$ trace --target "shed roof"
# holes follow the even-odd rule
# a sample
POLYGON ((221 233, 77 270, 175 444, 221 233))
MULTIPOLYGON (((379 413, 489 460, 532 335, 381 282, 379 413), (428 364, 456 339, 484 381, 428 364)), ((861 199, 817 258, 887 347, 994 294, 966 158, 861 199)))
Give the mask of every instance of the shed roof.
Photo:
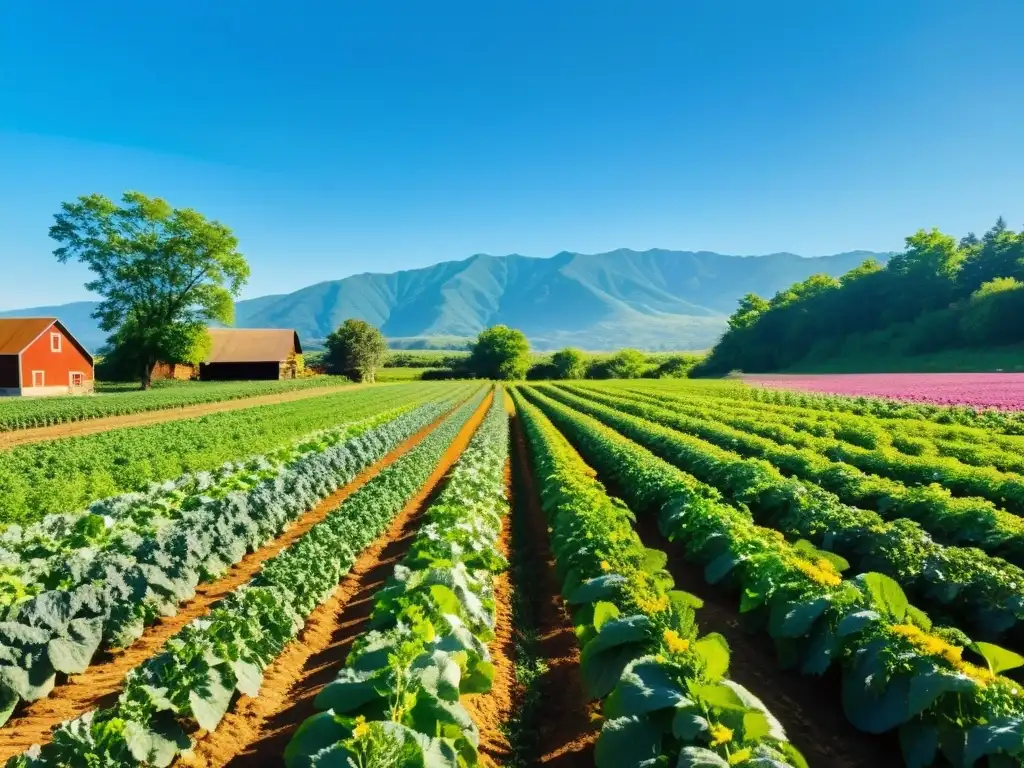
POLYGON ((15 317, 13 318, 0 318, 0 355, 16 355, 21 352, 52 325, 56 322, 56 318, 52 317, 37 318, 33 317, 15 317))
POLYGON ((286 360, 290 355, 302 352, 296 331, 289 329, 235 329, 209 328, 212 344, 211 350, 205 361, 209 363, 278 362, 286 360))

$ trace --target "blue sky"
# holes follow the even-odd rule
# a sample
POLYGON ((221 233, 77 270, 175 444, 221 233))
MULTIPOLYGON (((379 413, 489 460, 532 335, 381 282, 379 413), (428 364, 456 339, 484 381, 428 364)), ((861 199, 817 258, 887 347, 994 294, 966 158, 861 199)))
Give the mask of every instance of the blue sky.
POLYGON ((56 263, 46 231, 61 201, 95 190, 113 196, 134 188, 204 212, 233 226, 254 269, 245 297, 286 291, 359 272, 410 268, 485 252, 549 256, 561 250, 589 252, 657 247, 747 254, 789 250, 809 256, 854 249, 893 250, 918 226, 937 226, 957 234, 986 228, 999 214, 1024 227, 1024 45, 1024 4, 1016 0, 775 0, 662 0, 507 2, 180 0, 172 4, 111 1, 100 3, 6 3, 0 16, 0 309, 85 299, 83 269, 56 263))

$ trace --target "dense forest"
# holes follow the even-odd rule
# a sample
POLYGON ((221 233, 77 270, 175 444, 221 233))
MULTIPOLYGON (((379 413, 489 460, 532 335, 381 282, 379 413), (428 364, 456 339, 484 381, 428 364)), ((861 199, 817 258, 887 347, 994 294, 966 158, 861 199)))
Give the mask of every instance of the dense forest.
POLYGON ((921 355, 951 349, 978 349, 1024 342, 1024 232, 1013 232, 1002 218, 980 238, 972 233, 959 240, 936 229, 921 230, 906 239, 906 250, 893 256, 885 266, 871 259, 838 278, 816 273, 767 299, 747 293, 729 320, 727 331, 694 375, 716 375, 735 370, 750 372, 776 371, 800 364, 842 357, 897 356, 921 355))

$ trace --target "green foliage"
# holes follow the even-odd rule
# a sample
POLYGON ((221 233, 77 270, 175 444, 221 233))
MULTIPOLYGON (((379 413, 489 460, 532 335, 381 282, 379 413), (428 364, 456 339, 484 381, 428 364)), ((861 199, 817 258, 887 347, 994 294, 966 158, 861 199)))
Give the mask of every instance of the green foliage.
POLYGON ((103 331, 112 332, 111 342, 128 364, 135 365, 144 389, 149 386, 149 372, 157 361, 184 362, 201 358, 207 326, 213 322, 229 324, 234 320, 234 299, 249 278, 249 268, 230 229, 192 209, 173 209, 165 200, 127 191, 122 197, 122 207, 100 194, 81 196, 75 202, 63 203, 49 234, 60 245, 53 253, 63 263, 77 259, 96 275, 85 288, 104 297, 93 314, 103 331))
POLYGON ((378 329, 363 320, 349 318, 343 322, 341 326, 327 337, 324 361, 328 372, 343 375, 360 382, 374 382, 377 369, 382 365, 387 349, 386 341, 378 329))
POLYGON ((472 349, 468 362, 468 367, 472 374, 480 378, 496 380, 515 380, 524 379, 530 364, 529 351, 529 342, 521 331, 502 325, 495 325, 480 333, 472 349))
POLYGON ((626 379, 641 378, 647 366, 645 354, 635 349, 623 349, 598 362, 594 363, 588 374, 587 378, 610 379, 626 379))
POLYGON ((566 348, 554 353, 551 357, 551 363, 554 369, 554 378, 561 379, 583 379, 587 372, 587 362, 586 355, 580 350, 573 348, 566 348))
POLYGON ((972 236, 959 241, 936 230, 921 230, 906 239, 906 250, 893 256, 884 267, 871 260, 837 279, 817 274, 778 293, 768 302, 749 293, 729 320, 729 329, 705 361, 695 368, 697 375, 720 375, 736 369, 751 372, 773 371, 798 365, 805 367, 833 359, 895 358, 961 348, 983 348, 1024 341, 1024 232, 1012 232, 1002 219, 980 240, 972 236))

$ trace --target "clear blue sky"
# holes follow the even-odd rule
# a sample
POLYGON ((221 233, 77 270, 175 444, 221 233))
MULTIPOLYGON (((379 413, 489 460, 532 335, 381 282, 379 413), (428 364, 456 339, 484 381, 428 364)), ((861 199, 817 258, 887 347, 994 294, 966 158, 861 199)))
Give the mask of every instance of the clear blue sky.
POLYGON ((98 3, 8 2, 0 10, 0 309, 85 299, 82 269, 56 264, 46 231, 61 201, 94 191, 114 196, 131 187, 201 211, 234 227, 254 270, 246 297, 282 291, 363 271, 389 271, 485 253, 546 256, 562 250, 589 252, 657 247, 750 254, 787 250, 810 256, 854 249, 889 250, 920 226, 937 226, 957 234, 984 229, 1001 213, 1016 227, 1024 226, 1024 4, 1018 0, 659 0, 533 0, 528 2, 183 0, 172 3, 109 1, 98 3))

